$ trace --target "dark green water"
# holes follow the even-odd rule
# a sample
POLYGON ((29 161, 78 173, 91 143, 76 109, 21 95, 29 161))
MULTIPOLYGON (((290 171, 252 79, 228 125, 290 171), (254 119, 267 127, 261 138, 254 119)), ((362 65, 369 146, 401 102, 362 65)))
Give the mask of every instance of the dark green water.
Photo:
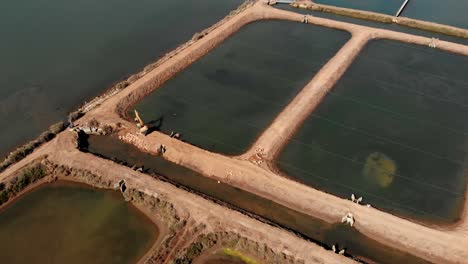
POLYGON ((164 159, 160 156, 151 155, 141 152, 133 146, 124 143, 116 138, 99 136, 90 136, 88 150, 92 153, 121 162, 125 162, 130 166, 135 165, 139 167, 143 166, 151 173, 161 175, 167 180, 178 186, 182 186, 194 191, 199 194, 222 203, 226 203, 238 210, 256 215, 275 223, 285 228, 292 230, 329 248, 337 242, 340 248, 347 247, 347 252, 360 259, 369 259, 379 263, 429 263, 409 254, 398 251, 382 245, 358 232, 354 229, 340 224, 332 225, 298 212, 266 199, 227 184, 210 179, 185 167, 179 166, 164 159))
POLYGON ((410 34, 428 37, 433 38, 431 37, 437 38, 441 40, 449 41, 461 44, 468 45, 468 39, 454 37, 432 32, 399 25, 397 24, 391 24, 383 23, 360 19, 344 16, 329 13, 297 8, 292 7, 289 5, 281 4, 283 5, 277 5, 274 7, 281 9, 294 12, 303 14, 307 14, 318 17, 335 20, 356 24, 365 26, 385 29, 402 32, 410 34))
POLYGON ((118 192, 108 191, 100 191, 80 185, 62 182, 59 182, 42 186, 26 194, 0 212, 0 262, 10 264, 21 263, 134 263, 147 252, 158 236, 158 231, 155 225, 144 215, 125 201, 118 192))
POLYGON ((353 193, 364 197, 364 201, 383 210, 422 221, 452 223, 458 220, 463 206, 466 181, 468 118, 468 76, 466 72, 468 65, 468 57, 458 56, 433 49, 384 40, 370 42, 341 79, 312 114, 280 155, 278 165, 287 174, 309 185, 347 199, 353 193), (380 160, 380 165, 372 169, 371 155, 380 160))
POLYGON ((169 81, 135 106, 139 111, 145 121, 162 120, 161 132, 168 133, 174 131, 182 133, 183 139, 193 144, 209 150, 226 154, 239 154, 246 150, 274 118, 314 75, 336 52, 350 38, 348 33, 327 28, 305 25, 299 23, 282 21, 261 21, 246 26, 224 43, 169 81))
POLYGON ((99 1, 85 0, 76 1, 64 0, 12 0, 3 2, 0 11, 0 91, 0 158, 13 148, 37 136, 51 124, 64 119, 68 113, 83 102, 95 96, 119 80, 139 70, 179 44, 191 38, 193 34, 215 23, 239 5, 243 0, 201 0, 195 1, 173 0, 167 1, 145 0, 132 1, 126 0, 103 0, 99 1))

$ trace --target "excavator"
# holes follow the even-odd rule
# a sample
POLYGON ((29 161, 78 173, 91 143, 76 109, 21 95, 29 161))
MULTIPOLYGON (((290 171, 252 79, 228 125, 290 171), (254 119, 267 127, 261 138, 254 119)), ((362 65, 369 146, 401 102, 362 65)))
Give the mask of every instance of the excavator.
POLYGON ((144 135, 146 135, 148 133, 148 129, 147 125, 145 125, 139 114, 137 110, 136 109, 134 110, 135 114, 135 120, 137 123, 137 127, 139 128, 139 132, 144 135))

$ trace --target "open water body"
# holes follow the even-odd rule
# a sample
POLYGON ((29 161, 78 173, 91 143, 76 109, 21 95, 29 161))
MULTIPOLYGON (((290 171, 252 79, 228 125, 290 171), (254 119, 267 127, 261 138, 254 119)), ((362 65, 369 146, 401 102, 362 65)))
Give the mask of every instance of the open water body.
POLYGON ((78 263, 134 263, 145 254, 156 240, 158 233, 156 226, 145 216, 135 208, 125 201, 119 193, 112 191, 101 191, 80 185, 63 182, 59 182, 42 186, 22 196, 16 201, 0 211, 0 258, 2 263, 78 263))
POLYGON ((340 248, 346 247, 349 253, 362 260, 371 260, 381 264, 406 263, 429 263, 409 254, 401 252, 385 246, 363 235, 352 228, 341 224, 330 224, 298 212, 276 203, 225 183, 215 181, 189 169, 170 162, 159 156, 152 155, 139 151, 136 147, 122 142, 118 138, 101 136, 90 136, 88 142, 88 151, 97 155, 120 162, 124 162, 130 166, 144 167, 151 173, 162 176, 164 180, 168 181, 179 187, 184 187, 199 194, 237 209, 243 212, 247 212, 260 217, 303 235, 330 248, 333 244, 338 243, 340 248))
POLYGON ((0 158, 15 147, 37 136, 51 124, 64 119, 66 115, 84 101, 95 96, 119 80, 139 70, 179 44, 191 38, 193 34, 215 23, 239 5, 243 0, 200 0, 194 1, 174 0, 166 1, 144 0, 134 1, 120 0, 82 1, 59 0, 17 0, 3 2, 0 11, 0 59, 0 158))
POLYGON ((468 39, 454 37, 434 32, 417 29, 396 24, 392 24, 377 22, 361 19, 344 16, 328 13, 299 8, 295 8, 289 5, 283 4, 274 6, 277 8, 298 13, 311 15, 317 17, 329 19, 361 25, 370 27, 379 28, 402 32, 410 34, 416 35, 448 41, 465 45, 468 45, 468 39))
POLYGON ((286 174, 316 188, 348 199, 352 193, 364 197, 364 202, 379 208, 402 216, 430 222, 451 223, 458 220, 463 206, 466 183, 468 124, 468 76, 466 72, 468 65, 468 57, 459 56, 422 46, 416 46, 385 40, 377 40, 369 43, 341 79, 310 116, 280 155, 278 165, 286 174))
POLYGON ((246 150, 266 127, 272 122, 274 118, 314 75, 338 50, 350 37, 349 33, 327 28, 286 21, 260 21, 246 26, 225 42, 159 88, 135 106, 139 111, 146 122, 160 121, 162 125, 158 128, 165 133, 180 132, 186 141, 209 150, 226 154, 239 154, 246 150))

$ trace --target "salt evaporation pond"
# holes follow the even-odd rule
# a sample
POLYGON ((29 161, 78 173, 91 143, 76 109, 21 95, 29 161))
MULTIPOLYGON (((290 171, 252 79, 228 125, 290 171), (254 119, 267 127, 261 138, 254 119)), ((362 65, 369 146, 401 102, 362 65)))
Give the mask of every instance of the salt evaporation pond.
POLYGON ((468 65, 468 57, 459 56, 423 46, 417 46, 385 40, 377 40, 369 43, 337 84, 305 122, 280 155, 278 165, 288 175, 316 188, 348 199, 352 193, 364 197, 364 202, 381 209, 406 217, 429 222, 452 223, 458 220, 463 207, 466 183, 468 124, 468 76, 466 72, 468 65))
MULTIPOLYGON (((260 21, 246 26, 225 42, 159 88, 136 105, 145 122, 161 124, 160 130, 168 134, 172 131, 179 132, 187 142, 209 150, 226 154, 239 154, 246 150, 287 104, 310 80, 314 75, 338 50, 350 37, 350 33, 327 28, 286 21, 260 21)), ((129 115, 133 116, 132 108, 129 115)))
POLYGON ((66 182, 58 182, 42 186, 20 197, 10 205, 0 211, 0 262, 9 264, 22 263, 110 263, 136 263, 149 249, 156 240, 158 233, 158 228, 149 219, 130 204, 124 201, 123 197, 118 193, 113 191, 104 191, 66 182))

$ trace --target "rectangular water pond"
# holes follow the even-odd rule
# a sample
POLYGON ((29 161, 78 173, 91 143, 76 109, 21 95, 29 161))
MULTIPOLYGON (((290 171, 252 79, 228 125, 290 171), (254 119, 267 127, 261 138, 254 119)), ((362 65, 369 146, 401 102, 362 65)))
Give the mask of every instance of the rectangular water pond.
POLYGON ((370 42, 340 80, 311 115, 279 156, 278 167, 287 174, 313 187, 348 199, 352 193, 364 197, 364 202, 393 213, 422 221, 449 223, 457 221, 463 206, 466 181, 465 172, 467 161, 468 109, 468 77, 466 73, 468 58, 421 46, 416 46, 384 40, 370 42))
POLYGON ((137 263, 156 241, 159 234, 157 226, 141 212, 125 201, 121 194, 114 191, 107 191, 99 190, 80 184, 65 182, 57 182, 41 186, 23 195, 4 208, 0 210, 0 255, 1 263, 15 264, 32 263, 44 263, 55 264, 68 263, 72 264, 91 263, 114 264, 137 263))
POLYGON ((248 148, 266 127, 272 122, 274 118, 314 75, 337 51, 351 37, 348 33, 332 29, 284 21, 261 21, 248 25, 218 47, 159 88, 152 94, 136 105, 144 120, 151 123, 155 122, 160 125, 159 129, 165 133, 173 131, 181 133, 184 140, 209 150, 226 154, 239 154, 248 148))

